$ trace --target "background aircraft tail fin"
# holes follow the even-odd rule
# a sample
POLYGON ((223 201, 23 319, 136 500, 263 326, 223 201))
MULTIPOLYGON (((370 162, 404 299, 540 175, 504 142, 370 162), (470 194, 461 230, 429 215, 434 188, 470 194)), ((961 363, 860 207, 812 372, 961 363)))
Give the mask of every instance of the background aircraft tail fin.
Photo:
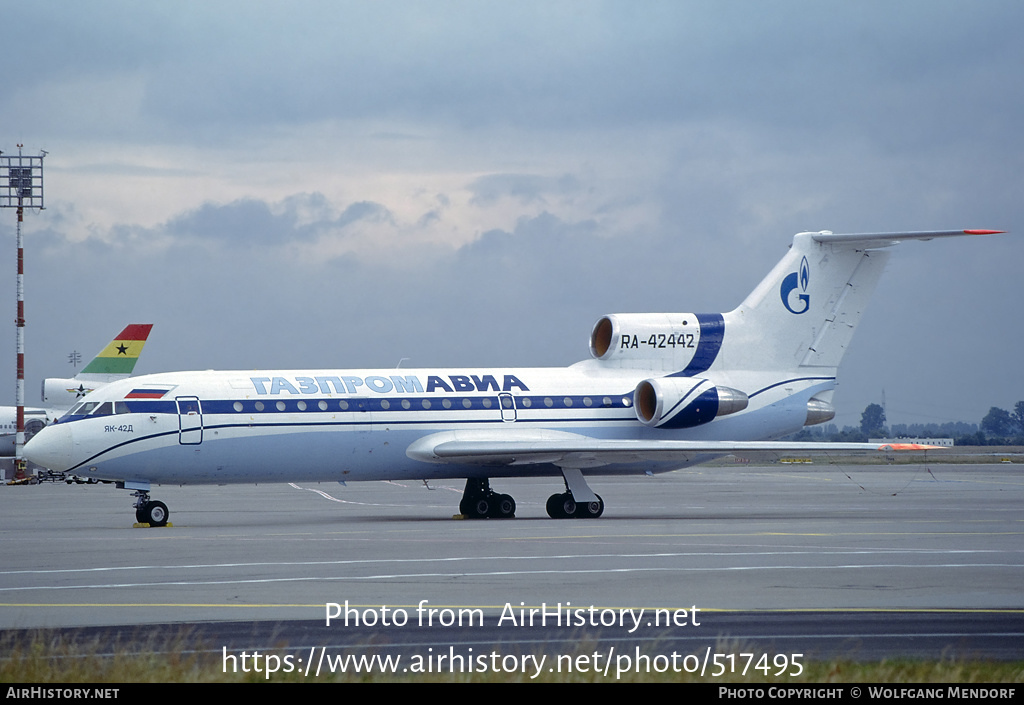
POLYGON ((75 378, 108 382, 130 376, 152 328, 152 324, 130 324, 117 335, 75 378))
POLYGON ((42 399, 50 408, 60 410, 69 408, 87 394, 100 386, 130 376, 133 371, 150 332, 153 324, 130 324, 124 329, 94 358, 73 378, 48 378, 43 380, 42 391, 42 399))

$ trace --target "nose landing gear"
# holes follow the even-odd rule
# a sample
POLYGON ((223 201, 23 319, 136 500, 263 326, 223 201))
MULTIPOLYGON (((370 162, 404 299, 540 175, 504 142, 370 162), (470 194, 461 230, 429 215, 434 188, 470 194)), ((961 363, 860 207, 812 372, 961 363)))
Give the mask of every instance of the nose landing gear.
POLYGON ((169 511, 166 505, 162 502, 150 499, 149 492, 141 490, 137 490, 132 494, 137 498, 134 504, 137 523, 147 524, 151 527, 162 527, 168 525, 169 511))

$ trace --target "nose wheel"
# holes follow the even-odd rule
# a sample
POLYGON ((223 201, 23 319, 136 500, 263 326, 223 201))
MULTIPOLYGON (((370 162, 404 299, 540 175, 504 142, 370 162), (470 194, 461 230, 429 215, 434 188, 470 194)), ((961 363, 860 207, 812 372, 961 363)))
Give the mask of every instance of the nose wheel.
POLYGON ((169 517, 169 511, 167 507, 163 502, 151 500, 148 492, 137 491, 132 494, 137 498, 134 505, 137 522, 141 524, 147 524, 152 527, 162 527, 167 525, 169 517))

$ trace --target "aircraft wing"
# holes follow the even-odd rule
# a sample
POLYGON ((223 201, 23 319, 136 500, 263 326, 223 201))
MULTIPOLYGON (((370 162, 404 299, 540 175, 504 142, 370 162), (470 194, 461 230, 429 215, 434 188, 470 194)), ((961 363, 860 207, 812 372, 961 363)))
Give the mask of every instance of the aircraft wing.
POLYGON ((765 441, 649 440, 606 440, 570 433, 539 430, 527 430, 503 434, 452 431, 432 434, 416 441, 407 449, 407 456, 417 460, 433 463, 452 463, 491 466, 550 464, 565 468, 588 468, 617 463, 650 461, 659 463, 674 462, 686 463, 701 455, 743 454, 757 452, 824 454, 843 452, 881 452, 936 449, 940 447, 914 444, 841 443, 765 441))

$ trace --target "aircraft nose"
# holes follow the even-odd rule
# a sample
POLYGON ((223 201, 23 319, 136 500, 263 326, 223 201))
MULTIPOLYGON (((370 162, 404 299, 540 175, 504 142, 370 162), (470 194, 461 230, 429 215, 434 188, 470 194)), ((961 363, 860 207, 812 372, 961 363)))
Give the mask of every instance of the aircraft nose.
POLYGON ((72 432, 67 423, 44 427, 25 444, 24 449, 25 456, 34 463, 54 471, 61 472, 68 470, 72 465, 72 457, 73 449, 72 432))

